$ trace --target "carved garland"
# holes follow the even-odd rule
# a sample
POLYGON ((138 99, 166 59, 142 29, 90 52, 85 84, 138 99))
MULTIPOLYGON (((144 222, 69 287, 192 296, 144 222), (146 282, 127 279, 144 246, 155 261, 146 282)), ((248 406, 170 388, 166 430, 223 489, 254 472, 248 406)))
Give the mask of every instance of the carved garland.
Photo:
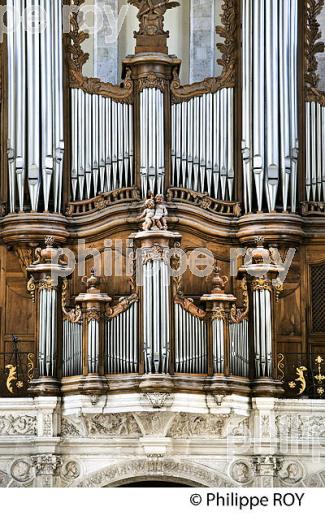
POLYGON ((325 106, 325 93, 317 89, 317 87, 319 80, 319 75, 317 74, 318 64, 316 55, 325 51, 324 43, 319 40, 322 36, 317 18, 321 12, 324 6, 325 0, 305 0, 305 65, 304 76, 306 101, 313 102, 318 102, 325 106))
POLYGON ((221 18, 222 25, 216 27, 216 33, 224 39, 224 43, 218 43, 217 48, 221 51, 222 55, 217 61, 223 68, 222 74, 217 78, 207 78, 200 82, 194 83, 190 85, 181 85, 178 73, 178 68, 173 68, 173 80, 171 84, 172 102, 177 103, 189 100, 194 97, 201 96, 208 93, 214 93, 224 88, 234 88, 236 85, 236 70, 238 51, 239 6, 237 0, 224 0, 222 7, 223 12, 221 18))
MULTIPOLYGON (((79 24, 78 19, 80 11, 72 13, 70 19, 71 27, 71 31, 65 38, 65 47, 66 61, 69 73, 69 84, 70 88, 75 88, 80 89, 89 94, 95 94, 112 98, 115 102, 129 103, 133 103, 133 82, 131 79, 131 69, 126 69, 126 76, 122 86, 114 85, 108 82, 103 82, 97 78, 89 78, 84 76, 82 72, 83 67, 89 58, 89 54, 84 52, 82 48, 82 43, 89 38, 89 34, 79 30, 79 24)), ((68 0, 67 3, 77 7, 81 7, 85 0, 68 0)))

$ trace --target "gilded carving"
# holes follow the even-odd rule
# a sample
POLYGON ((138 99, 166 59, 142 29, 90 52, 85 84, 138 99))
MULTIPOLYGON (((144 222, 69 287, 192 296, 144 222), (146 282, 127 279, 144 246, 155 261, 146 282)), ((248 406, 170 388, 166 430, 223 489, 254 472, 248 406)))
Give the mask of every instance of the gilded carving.
POLYGON ((195 305, 193 301, 178 294, 175 298, 175 303, 181 306, 185 311, 189 313, 193 316, 203 320, 206 318, 207 314, 204 310, 195 305))

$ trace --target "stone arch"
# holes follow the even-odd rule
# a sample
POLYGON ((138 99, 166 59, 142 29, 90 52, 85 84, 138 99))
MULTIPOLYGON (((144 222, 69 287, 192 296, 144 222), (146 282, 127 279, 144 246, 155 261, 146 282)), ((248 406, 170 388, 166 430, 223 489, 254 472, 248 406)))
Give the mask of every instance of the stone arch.
POLYGON ((168 459, 135 459, 133 460, 114 464, 85 476, 77 481, 73 486, 90 488, 109 487, 117 487, 120 485, 147 480, 163 481, 183 484, 194 487, 232 487, 231 482, 224 476, 202 465, 182 460, 168 459))

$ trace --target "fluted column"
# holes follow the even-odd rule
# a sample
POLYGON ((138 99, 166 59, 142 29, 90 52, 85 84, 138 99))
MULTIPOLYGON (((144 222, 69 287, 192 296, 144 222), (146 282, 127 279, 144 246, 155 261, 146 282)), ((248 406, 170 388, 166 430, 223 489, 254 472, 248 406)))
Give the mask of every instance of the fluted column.
POLYGON ((84 379, 82 385, 82 392, 86 394, 95 395, 99 395, 106 392, 108 388, 107 380, 104 373, 104 318, 106 306, 111 302, 111 298, 107 294, 101 293, 98 287, 99 281, 93 270, 90 278, 83 280, 87 288, 87 292, 79 295, 76 299, 76 303, 82 307, 83 321, 83 373, 84 379))
POLYGON ((46 247, 43 249, 40 248, 36 250, 36 261, 26 269, 31 277, 28 283, 28 290, 33 294, 34 300, 37 306, 37 320, 38 372, 37 379, 32 381, 30 391, 35 394, 40 395, 56 395, 59 391, 60 385, 58 379, 59 338, 61 337, 58 330, 59 324, 59 310, 58 303, 60 299, 59 295, 61 288, 61 280, 67 276, 67 267, 60 262, 59 250, 53 247, 54 239, 48 236, 45 240, 46 247))

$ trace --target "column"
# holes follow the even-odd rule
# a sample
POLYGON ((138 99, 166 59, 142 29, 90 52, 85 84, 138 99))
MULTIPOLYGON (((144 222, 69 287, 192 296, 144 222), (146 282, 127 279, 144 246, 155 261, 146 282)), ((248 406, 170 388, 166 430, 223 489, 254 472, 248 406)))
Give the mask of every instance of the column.
POLYGON ((141 388, 147 386, 152 388, 156 383, 161 389, 161 385, 170 385, 167 376, 173 373, 173 359, 171 349, 173 325, 171 307, 171 294, 169 265, 170 249, 182 238, 179 234, 156 228, 138 233, 131 237, 136 245, 137 273, 141 288, 141 315, 140 319, 141 325, 140 339, 142 343, 141 354, 141 365, 144 376, 144 382, 141 388))
POLYGON ((35 253, 37 260, 26 269, 31 277, 28 283, 28 290, 33 293, 37 308, 38 377, 32 381, 30 391, 37 395, 57 395, 60 389, 60 385, 58 379, 58 305, 60 289, 60 280, 68 275, 68 267, 60 262, 60 254, 58 249, 54 247, 54 239, 46 236, 44 249, 38 248, 35 253))
POLYGON ((242 267, 240 271, 249 275, 249 283, 252 305, 252 313, 250 323, 250 336, 254 354, 254 372, 253 395, 259 397, 281 395, 283 392, 281 381, 274 381, 273 342, 274 344, 273 326, 274 310, 273 312, 274 294, 276 290, 276 286, 273 282, 284 267, 271 263, 269 250, 264 247, 264 240, 261 236, 256 238, 257 247, 251 251, 251 261, 242 267))
POLYGON ((99 285, 100 281, 95 275, 95 271, 92 269, 91 277, 83 279, 87 289, 86 293, 80 294, 76 299, 76 303, 82 307, 83 321, 83 380, 81 384, 81 392, 88 395, 100 395, 107 392, 108 388, 107 378, 104 373, 104 318, 106 306, 111 302, 111 298, 106 294, 100 292, 99 285))

